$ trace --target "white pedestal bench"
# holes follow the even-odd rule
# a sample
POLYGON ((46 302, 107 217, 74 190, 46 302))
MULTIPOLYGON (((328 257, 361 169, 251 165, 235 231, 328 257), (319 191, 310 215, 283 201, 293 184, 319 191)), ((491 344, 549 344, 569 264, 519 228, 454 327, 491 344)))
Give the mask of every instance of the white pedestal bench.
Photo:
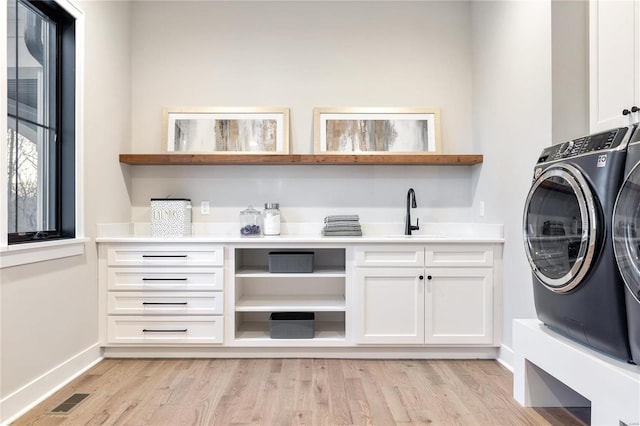
POLYGON ((640 426, 640 367, 608 356, 554 332, 536 319, 518 319, 513 321, 514 377, 514 398, 524 407, 591 407, 591 425, 640 426))

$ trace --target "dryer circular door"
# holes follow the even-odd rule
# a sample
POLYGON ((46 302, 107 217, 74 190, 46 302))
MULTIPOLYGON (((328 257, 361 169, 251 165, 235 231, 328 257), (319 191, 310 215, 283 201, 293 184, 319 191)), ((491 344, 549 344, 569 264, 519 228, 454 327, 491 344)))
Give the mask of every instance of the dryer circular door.
POLYGON ((523 227, 526 255, 534 274, 545 287, 557 293, 567 293, 578 286, 589 270, 593 261, 598 236, 597 209, 593 194, 585 178, 578 169, 568 164, 558 164, 546 168, 534 182, 527 197, 525 205, 523 227))
POLYGON ((619 192, 614 209, 613 222, 614 252, 619 269, 626 286, 636 300, 640 301, 640 236, 636 233, 640 232, 640 163, 634 167, 625 180, 619 192))

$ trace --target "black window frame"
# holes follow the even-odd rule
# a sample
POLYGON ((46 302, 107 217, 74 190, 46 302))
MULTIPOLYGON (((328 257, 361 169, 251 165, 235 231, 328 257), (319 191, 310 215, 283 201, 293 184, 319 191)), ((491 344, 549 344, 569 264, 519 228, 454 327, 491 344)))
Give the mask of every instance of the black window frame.
MULTIPOLYGON (((23 232, 8 233, 8 244, 16 244, 58 239, 71 239, 76 237, 76 123, 76 94, 78 89, 76 85, 76 19, 53 0, 10 0, 15 2, 17 12, 19 3, 45 16, 56 24, 57 31, 55 36, 56 60, 56 98, 55 103, 56 113, 55 126, 57 130, 55 150, 51 158, 53 172, 47 176, 47 184, 54 193, 55 220, 52 229, 23 232)), ((8 117, 20 121, 19 113, 13 116, 8 113, 8 117)))

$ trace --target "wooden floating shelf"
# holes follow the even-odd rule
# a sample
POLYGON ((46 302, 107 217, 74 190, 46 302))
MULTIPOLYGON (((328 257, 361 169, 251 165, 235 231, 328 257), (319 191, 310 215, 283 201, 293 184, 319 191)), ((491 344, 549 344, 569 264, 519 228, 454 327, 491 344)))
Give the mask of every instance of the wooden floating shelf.
POLYGON ((120 154, 120 163, 135 165, 454 165, 465 166, 483 163, 483 155, 479 154, 460 155, 454 154, 444 154, 410 155, 404 154, 392 155, 352 155, 348 154, 344 155, 282 154, 256 155, 250 154, 120 154))

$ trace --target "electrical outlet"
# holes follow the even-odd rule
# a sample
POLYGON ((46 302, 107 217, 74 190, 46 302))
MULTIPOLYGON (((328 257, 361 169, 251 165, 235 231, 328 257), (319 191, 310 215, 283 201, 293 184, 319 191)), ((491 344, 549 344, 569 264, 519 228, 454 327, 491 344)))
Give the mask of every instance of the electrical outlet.
POLYGON ((201 201, 200 210, 200 214, 203 215, 209 215, 210 213, 210 206, 209 201, 201 201))

